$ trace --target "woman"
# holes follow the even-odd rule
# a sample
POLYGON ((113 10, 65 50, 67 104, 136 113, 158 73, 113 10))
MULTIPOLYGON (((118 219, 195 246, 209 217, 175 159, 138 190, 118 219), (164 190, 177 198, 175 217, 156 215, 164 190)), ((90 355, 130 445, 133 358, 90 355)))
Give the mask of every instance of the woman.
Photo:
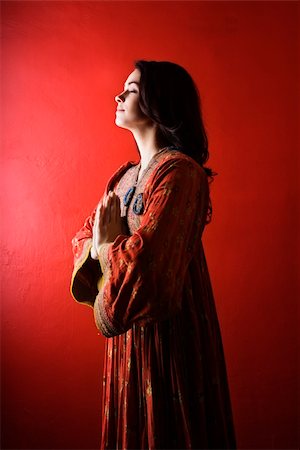
POLYGON ((75 263, 71 291, 75 299, 93 307, 96 325, 105 337, 105 351, 101 449, 169 449, 236 448, 225 362, 218 320, 201 238, 204 227, 210 221, 209 180, 214 175, 210 169, 203 166, 208 158, 208 145, 201 115, 200 102, 196 86, 187 71, 175 63, 139 60, 135 64, 135 70, 127 77, 123 92, 115 97, 117 104, 115 124, 132 132, 140 155, 139 163, 127 162, 110 178, 100 203, 73 240, 75 263))

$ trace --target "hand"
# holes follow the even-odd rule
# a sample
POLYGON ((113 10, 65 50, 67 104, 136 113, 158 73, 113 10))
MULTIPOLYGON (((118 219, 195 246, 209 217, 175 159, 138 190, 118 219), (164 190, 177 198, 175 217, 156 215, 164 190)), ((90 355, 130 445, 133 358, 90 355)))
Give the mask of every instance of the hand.
POLYGON ((98 253, 100 245, 104 243, 110 243, 114 241, 118 235, 125 233, 124 221, 121 216, 120 199, 112 190, 109 194, 104 197, 97 207, 93 229, 93 245, 91 251, 91 257, 94 259, 98 259, 98 253))

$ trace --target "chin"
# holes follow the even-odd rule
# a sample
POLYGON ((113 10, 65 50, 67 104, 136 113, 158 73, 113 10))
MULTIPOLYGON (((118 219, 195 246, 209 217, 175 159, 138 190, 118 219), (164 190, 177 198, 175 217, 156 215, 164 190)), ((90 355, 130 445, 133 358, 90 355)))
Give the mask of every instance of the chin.
POLYGON ((116 126, 122 127, 122 122, 120 122, 116 117, 115 121, 115 125, 118 125, 116 126))
POLYGON ((115 123, 115 125, 119 127, 125 129, 129 129, 127 130, 131 129, 125 124, 120 121, 119 122, 116 118, 115 123))

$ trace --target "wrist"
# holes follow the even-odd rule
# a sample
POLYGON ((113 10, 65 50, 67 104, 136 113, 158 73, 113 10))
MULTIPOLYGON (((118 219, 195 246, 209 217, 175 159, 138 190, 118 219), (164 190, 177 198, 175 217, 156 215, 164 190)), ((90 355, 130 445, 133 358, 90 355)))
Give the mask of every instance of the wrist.
POLYGON ((111 244, 112 243, 105 242, 100 245, 98 249, 98 257, 102 272, 104 274, 108 266, 108 251, 111 244))
POLYGON ((91 258, 95 260, 98 260, 99 257, 97 252, 95 251, 94 247, 91 247, 90 252, 91 258))

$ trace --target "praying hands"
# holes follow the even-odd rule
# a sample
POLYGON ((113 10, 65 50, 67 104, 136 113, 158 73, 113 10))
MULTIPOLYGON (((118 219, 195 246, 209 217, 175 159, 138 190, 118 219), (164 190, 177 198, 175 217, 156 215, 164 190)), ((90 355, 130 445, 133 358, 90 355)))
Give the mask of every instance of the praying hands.
POLYGON ((91 249, 91 257, 94 259, 98 259, 100 245, 107 243, 112 243, 118 235, 126 233, 124 221, 121 216, 120 198, 111 190, 108 195, 105 195, 97 207, 93 229, 93 245, 91 249))

